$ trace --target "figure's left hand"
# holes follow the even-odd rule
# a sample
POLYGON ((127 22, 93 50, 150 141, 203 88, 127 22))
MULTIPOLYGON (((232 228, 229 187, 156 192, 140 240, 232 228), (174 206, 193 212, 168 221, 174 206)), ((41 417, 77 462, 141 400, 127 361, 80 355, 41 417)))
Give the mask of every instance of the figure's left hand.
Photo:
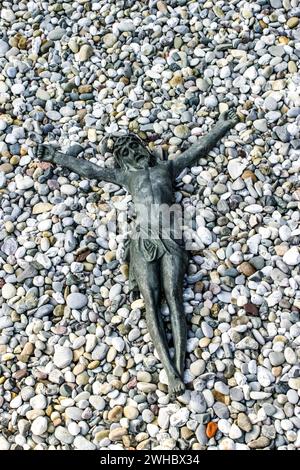
POLYGON ((37 158, 43 161, 54 163, 54 158, 57 151, 56 147, 49 145, 43 144, 39 144, 37 150, 37 158))
POLYGON ((227 123, 232 129, 240 120, 240 119, 233 108, 230 109, 221 114, 219 120, 225 123, 227 123))

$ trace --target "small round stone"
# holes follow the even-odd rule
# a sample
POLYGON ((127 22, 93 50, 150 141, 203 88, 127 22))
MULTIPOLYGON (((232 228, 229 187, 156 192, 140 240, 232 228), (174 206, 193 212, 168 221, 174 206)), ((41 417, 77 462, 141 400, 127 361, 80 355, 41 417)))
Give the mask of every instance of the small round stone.
POLYGON ((48 426, 48 422, 46 417, 42 416, 38 416, 32 423, 31 428, 32 435, 41 436, 47 431, 48 426))
POLYGON ((14 285, 9 283, 6 283, 2 288, 2 294, 3 298, 7 300, 10 299, 16 295, 16 289, 14 285))
POLYGON ((66 428, 62 426, 58 426, 55 430, 55 436, 58 440, 64 444, 72 444, 74 437, 66 428))
POLYGON ((137 418, 139 414, 138 409, 136 407, 130 406, 125 406, 124 409, 124 416, 130 420, 133 420, 137 418))
POLYGON ((54 354, 53 359, 55 366, 62 369, 66 367, 72 362, 73 358, 73 353, 71 349, 67 347, 56 345, 54 354))
POLYGON ((87 299, 86 295, 79 293, 75 292, 77 293, 72 293, 68 295, 67 299, 66 299, 68 307, 69 307, 72 309, 81 309, 86 306, 87 302, 87 299))

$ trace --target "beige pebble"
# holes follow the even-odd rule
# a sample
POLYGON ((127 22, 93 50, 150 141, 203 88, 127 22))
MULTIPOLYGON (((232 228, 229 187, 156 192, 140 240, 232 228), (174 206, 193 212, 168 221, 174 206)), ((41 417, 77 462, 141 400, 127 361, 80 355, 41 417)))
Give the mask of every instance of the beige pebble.
POLYGON ((92 370, 96 368, 100 365, 100 361, 96 360, 91 362, 90 362, 88 366, 88 369, 92 370))
POLYGON ((88 384, 89 380, 89 374, 88 376, 87 372, 83 372, 77 376, 76 381, 77 384, 83 386, 88 384))
POLYGON ((116 349, 112 346, 111 346, 108 351, 106 359, 108 363, 109 363, 113 362, 117 354, 117 353, 116 349))
POLYGON ((199 341, 199 345, 201 348, 205 348, 206 347, 210 344, 211 340, 209 338, 203 337, 205 338, 201 338, 199 341))
POLYGON ((32 213, 35 215, 39 214, 43 214, 43 213, 51 211, 51 210, 53 207, 53 205, 52 204, 47 202, 47 203, 40 202, 40 203, 35 204, 33 207, 32 213))
POLYGON ((133 406, 125 406, 124 409, 124 416, 130 420, 136 419, 138 417, 139 413, 139 412, 137 408, 133 406))
POLYGON ((5 272, 9 274, 13 274, 14 273, 14 269, 12 265, 11 267, 11 265, 6 263, 6 264, 3 265, 3 268, 5 272))
POLYGON ((2 295, 5 300, 7 300, 13 298, 16 294, 16 289, 14 285, 9 283, 6 283, 2 288, 2 295))
POLYGON ((226 112, 229 108, 227 103, 219 103, 219 112, 221 113, 226 112))
POLYGON ((14 226, 13 222, 9 221, 6 221, 4 225, 5 230, 9 233, 12 233, 14 230, 14 226))
POLYGON ((93 54, 93 48, 88 44, 84 44, 86 45, 82 45, 78 53, 76 58, 80 61, 83 62, 87 61, 93 54))
POLYGON ((150 383, 152 380, 151 374, 149 372, 145 371, 138 371, 137 374, 137 381, 139 382, 143 382, 150 383))
POLYGON ((298 27, 299 22, 299 18, 297 17, 292 17, 288 19, 286 25, 287 23, 288 28, 290 28, 291 29, 296 27, 297 25, 298 27))
POLYGON ((77 41, 77 39, 75 38, 71 38, 68 44, 68 46, 73 53, 77 53, 79 51, 79 47, 77 41))
POLYGON ((138 390, 145 393, 149 393, 155 391, 157 388, 156 384, 147 383, 143 382, 139 382, 137 385, 138 390))
MULTIPOLYGON (((13 166, 9 163, 4 163, 0 165, 0 172, 4 172, 5 174, 10 173, 13 171, 13 166)), ((0 119, 4 120, 3 117, 0 119)))
POLYGON ((142 309, 144 306, 144 300, 142 299, 139 299, 135 300, 135 301, 131 303, 131 308, 132 310, 137 309, 142 309))
POLYGON ((97 140, 97 134, 96 129, 92 128, 89 128, 88 131, 88 140, 91 142, 96 142, 97 140))
POLYGON ((275 251, 278 256, 282 256, 287 252, 289 247, 285 245, 279 245, 275 246, 275 251))
POLYGON ((297 66, 296 62, 292 61, 289 61, 288 64, 288 69, 289 73, 296 73, 298 69, 297 70, 297 66))
POLYGON ((121 440, 122 437, 127 434, 127 429, 122 427, 118 427, 120 428, 116 428, 110 431, 109 436, 110 441, 121 440))
POLYGON ((95 435, 95 440, 98 442, 105 438, 109 436, 110 431, 108 430, 102 430, 98 432, 95 435))
POLYGON ((105 253, 104 258, 107 263, 108 263, 116 259, 116 252, 114 249, 113 251, 109 251, 105 253))

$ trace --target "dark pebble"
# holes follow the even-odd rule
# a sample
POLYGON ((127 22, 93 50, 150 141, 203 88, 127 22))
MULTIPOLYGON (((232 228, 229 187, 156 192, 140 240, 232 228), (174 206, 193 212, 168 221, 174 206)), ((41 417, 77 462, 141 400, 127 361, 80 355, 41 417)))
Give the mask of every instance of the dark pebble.
POLYGON ((49 178, 50 177, 51 177, 53 172, 52 168, 47 168, 49 169, 46 169, 43 173, 38 179, 39 183, 47 183, 47 182, 49 178))
POLYGON ((65 384, 63 384, 62 386, 61 384, 60 391, 60 395, 64 396, 65 397, 70 397, 72 394, 72 389, 69 385, 65 384))
POLYGON ((54 126, 53 125, 49 123, 50 124, 45 124, 47 125, 43 126, 42 130, 44 135, 45 135, 53 131, 54 130, 54 126))
POLYGON ((279 383, 275 385, 275 392, 279 394, 286 394, 290 388, 288 384, 287 383, 279 382, 279 383))

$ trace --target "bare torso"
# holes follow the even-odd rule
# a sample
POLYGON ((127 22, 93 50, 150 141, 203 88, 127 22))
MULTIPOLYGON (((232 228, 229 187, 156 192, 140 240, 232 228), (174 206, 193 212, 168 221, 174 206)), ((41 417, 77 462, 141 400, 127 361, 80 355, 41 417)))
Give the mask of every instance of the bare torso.
MULTIPOLYGON (((151 212, 151 223, 154 230, 158 227, 159 220, 160 218, 161 228, 168 229, 170 219, 165 215, 161 217, 162 211, 166 211, 168 207, 173 207, 174 197, 172 179, 170 168, 170 163, 159 163, 154 166, 139 170, 127 172, 126 179, 127 187, 132 196, 133 201, 135 205, 136 215, 136 224, 140 227, 148 227, 149 217, 151 212)), ((171 214, 172 219, 176 223, 176 218, 171 214)), ((173 221, 172 224, 172 233, 174 233, 173 221)))
POLYGON ((136 204, 172 204, 173 200, 172 181, 169 166, 167 163, 159 163, 153 167, 149 167, 139 170, 127 172, 126 177, 129 192, 132 194, 133 202, 136 204))

